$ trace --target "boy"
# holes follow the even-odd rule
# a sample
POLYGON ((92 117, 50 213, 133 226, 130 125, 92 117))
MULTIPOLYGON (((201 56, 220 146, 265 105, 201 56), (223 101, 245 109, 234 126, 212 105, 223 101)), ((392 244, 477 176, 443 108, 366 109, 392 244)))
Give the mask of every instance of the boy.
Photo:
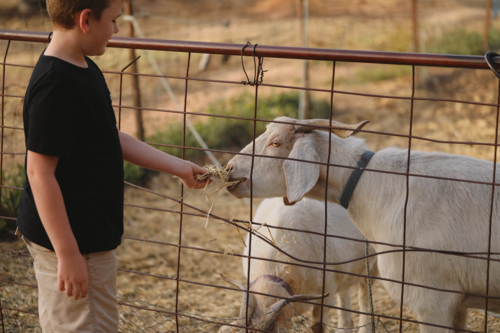
POLYGON ((25 97, 23 115, 27 151, 26 170, 27 178, 20 201, 18 227, 35 261, 34 266, 39 288, 39 315, 43 332, 118 332, 118 315, 116 295, 116 248, 120 243, 123 232, 123 159, 144 167, 177 175, 188 188, 200 188, 205 185, 196 181, 194 177, 207 171, 192 163, 166 154, 118 130, 109 92, 103 76, 96 64, 85 56, 102 55, 109 40, 118 30, 116 21, 121 14, 122 0, 47 0, 47 9, 53 22, 53 38, 35 66, 25 97))

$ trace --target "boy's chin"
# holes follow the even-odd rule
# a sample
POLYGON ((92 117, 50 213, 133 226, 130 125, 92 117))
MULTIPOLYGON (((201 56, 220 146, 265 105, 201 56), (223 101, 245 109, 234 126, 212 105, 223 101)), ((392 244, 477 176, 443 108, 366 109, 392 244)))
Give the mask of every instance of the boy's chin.
POLYGON ((88 50, 85 53, 86 56, 102 56, 105 52, 106 48, 104 47, 100 49, 94 49, 88 50))
POLYGON ((99 50, 94 53, 93 56, 102 56, 105 52, 106 49, 104 48, 101 50, 99 50))

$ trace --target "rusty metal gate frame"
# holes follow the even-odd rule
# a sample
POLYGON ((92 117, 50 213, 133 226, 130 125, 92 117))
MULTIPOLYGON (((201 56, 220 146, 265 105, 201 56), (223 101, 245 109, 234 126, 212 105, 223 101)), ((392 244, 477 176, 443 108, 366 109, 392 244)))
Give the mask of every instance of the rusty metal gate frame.
MULTIPOLYGON (((367 278, 367 275, 350 273, 328 268, 327 265, 337 265, 387 253, 402 252, 402 281, 370 276, 371 279, 402 284, 399 318, 377 314, 372 316, 399 321, 399 331, 402 332, 402 322, 408 322, 444 328, 452 328, 403 318, 403 295, 405 285, 445 292, 464 294, 484 298, 487 310, 489 299, 500 299, 500 297, 489 296, 490 261, 500 261, 490 257, 499 253, 491 253, 491 233, 494 196, 494 187, 500 185, 495 178, 497 155, 500 109, 500 79, 496 104, 448 99, 415 97, 415 66, 426 66, 477 69, 489 69, 482 56, 441 55, 406 53, 361 51, 271 46, 260 45, 255 48, 249 47, 242 50, 244 44, 232 44, 115 37, 109 42, 108 47, 140 49, 188 53, 186 77, 135 73, 108 71, 103 72, 120 76, 120 91, 119 104, 112 107, 118 108, 120 126, 122 108, 165 112, 184 115, 183 146, 151 143, 151 145, 181 148, 184 159, 185 149, 206 150, 223 153, 236 154, 230 151, 189 147, 185 146, 186 115, 197 115, 253 121, 254 125, 253 134, 255 140, 257 122, 274 122, 270 120, 257 118, 257 101, 259 86, 313 91, 330 93, 330 125, 334 93, 358 96, 405 100, 411 101, 410 110, 409 131, 407 135, 364 130, 359 132, 407 138, 409 147, 406 173, 398 173, 366 168, 365 171, 402 175, 406 177, 406 197, 404 213, 404 223, 403 244, 401 245, 355 239, 327 234, 327 204, 325 199, 325 233, 320 233, 282 227, 278 229, 320 235, 324 237, 324 260, 317 262, 300 260, 284 252, 284 254, 302 263, 295 266, 319 269, 312 264, 322 264, 323 278, 323 294, 325 289, 325 272, 332 272, 367 278), (241 81, 229 81, 194 78, 189 77, 191 53, 204 53, 241 56, 257 56, 260 63, 265 58, 302 59, 328 61, 333 63, 332 81, 331 89, 304 88, 293 86, 259 83, 255 85, 254 118, 235 117, 192 112, 186 110, 189 81, 198 81, 242 85, 241 81), (474 253, 443 251, 406 246, 406 208, 409 200, 409 176, 491 185, 492 195, 490 208, 488 252, 474 253), (496 107, 495 143, 454 141, 436 140, 412 135, 414 101, 450 102, 483 106, 496 107), (493 179, 492 183, 414 174, 409 173, 411 143, 413 139, 442 143, 491 146, 495 147, 494 158, 493 179), (412 251, 447 254, 487 261, 487 274, 485 295, 461 292, 405 282, 405 254, 412 251), (412 85, 411 96, 394 96, 360 93, 336 90, 334 86, 335 76, 335 65, 337 61, 363 63, 401 65, 412 66, 412 85), (125 106, 121 104, 123 75, 170 78, 185 80, 184 105, 183 111, 125 106), (326 263, 326 242, 328 237, 344 239, 365 243, 385 245, 395 249, 369 255, 340 263, 326 263)), ((126 206, 179 214, 180 218, 179 239, 177 244, 123 236, 124 239, 159 244, 178 248, 177 271, 175 278, 150 274, 118 268, 118 271, 177 281, 175 311, 166 311, 122 303, 118 304, 145 310, 168 314, 176 316, 176 326, 179 333, 179 324, 178 315, 218 325, 228 325, 225 323, 203 319, 178 312, 179 282, 213 287, 242 292, 239 289, 187 280, 180 278, 179 270, 181 258, 181 249, 189 249, 222 255, 224 252, 182 245, 182 227, 184 215, 205 217, 207 212, 176 199, 126 182, 130 186, 182 204, 179 211, 126 204, 126 206), (199 213, 184 212, 184 206, 193 209, 199 213)), ((4 113, 5 97, 21 99, 25 96, 5 94, 5 79, 6 67, 19 67, 34 68, 26 65, 6 63, 9 47, 12 41, 47 43, 50 39, 48 33, 0 29, 0 40, 8 40, 2 63, 3 75, 1 98, 1 121, 0 170, 3 170, 3 155, 26 155, 19 152, 4 152, 4 129, 24 130, 18 127, 4 126, 4 113)), ((251 259, 282 263, 286 261, 255 257, 251 257, 251 237, 258 237, 265 241, 260 235, 250 232, 249 255, 231 254, 238 257, 249 257, 248 266, 251 259)), ((248 222, 224 218, 210 213, 210 217, 248 231, 243 225, 248 222)), ((241 154, 253 157, 250 178, 250 219, 252 222, 252 183, 254 157, 270 157, 256 154, 254 150, 251 154, 241 154)), ((4 333, 3 309, 36 315, 36 313, 2 306, 0 299, 0 314, 4 333)), ((327 163, 303 161, 309 163, 354 169, 358 168, 330 163, 330 151, 327 163)), ((0 282, 21 285, 36 288, 36 285, 25 284, 0 278, 0 282)), ((2 172, 0 172, 0 188, 19 190, 23 189, 3 185, 2 172)), ((26 253, 0 248, 1 251, 13 253, 23 256, 30 256, 26 253)), ((266 295, 248 290, 250 283, 250 273, 247 280, 247 293, 266 295)), ((373 314, 347 309, 342 310, 370 316, 373 314)), ((248 330, 248 313, 245 326, 232 325, 248 330)), ((326 305, 321 301, 321 307, 340 308, 326 305)), ((487 329, 487 313, 485 312, 485 332, 487 329)), ((15 218, 0 216, 3 219, 15 220, 15 218)), ((500 63, 500 59, 494 58, 494 63, 500 63)), ((184 187, 181 188, 181 199, 184 194, 184 187)), ((315 126, 319 128, 336 128, 334 127, 315 126)), ((271 157, 292 160, 296 159, 277 157, 271 157)), ((476 332, 468 330, 458 330, 465 332, 476 332)), ((264 331, 259 329, 251 328, 256 331, 264 331)))

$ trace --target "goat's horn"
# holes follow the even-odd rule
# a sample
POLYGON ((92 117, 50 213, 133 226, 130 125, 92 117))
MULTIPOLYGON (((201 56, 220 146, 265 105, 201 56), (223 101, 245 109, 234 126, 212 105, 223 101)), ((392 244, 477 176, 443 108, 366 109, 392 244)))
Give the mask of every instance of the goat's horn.
POLYGON ((248 316, 251 317, 253 313, 254 307, 254 299, 253 295, 246 292, 243 293, 243 294, 239 317, 240 321, 241 319, 245 320, 247 312, 246 313, 247 296, 249 296, 248 303, 248 316))
POLYGON ((231 279, 227 278, 225 275, 221 274, 220 273, 221 278, 226 282, 231 285, 242 290, 246 290, 246 287, 245 287, 240 283, 231 279))
POLYGON ((303 300, 305 301, 310 300, 314 300, 328 297, 329 295, 329 293, 324 294, 326 295, 296 295, 288 297, 287 300, 290 302, 298 301, 303 300))
POLYGON ((323 295, 299 295, 291 296, 286 299, 282 299, 271 306, 271 308, 266 315, 264 322, 263 329, 266 330, 272 330, 275 321, 277 317, 281 312, 284 306, 288 303, 303 300, 312 300, 324 298, 328 297, 330 293, 323 295))
POLYGON ((260 328, 265 330, 266 331, 272 331, 277 317, 281 312, 283 308, 289 301, 288 299, 283 299, 279 301, 278 301, 272 305, 270 309, 265 316, 264 321, 259 324, 260 328))
MULTIPOLYGON (((370 121, 366 120, 354 125, 349 125, 334 121, 331 122, 331 126, 336 128, 332 128, 331 131, 335 134, 341 138, 346 138, 350 136, 358 131, 370 121)), ((315 129, 326 131, 330 129, 324 128, 318 128, 313 126, 319 126, 330 127, 330 121, 325 119, 311 119, 307 120, 299 120, 295 126, 295 132, 308 132, 315 129)))
POLYGON ((220 274, 221 278, 226 282, 231 285, 245 291, 243 294, 242 301, 239 318, 243 318, 243 320, 246 316, 246 313, 247 295, 251 295, 248 301, 248 312, 249 316, 251 316, 253 312, 254 304, 254 300, 253 295, 246 292, 247 290, 242 284, 238 282, 228 278, 224 275, 220 274))

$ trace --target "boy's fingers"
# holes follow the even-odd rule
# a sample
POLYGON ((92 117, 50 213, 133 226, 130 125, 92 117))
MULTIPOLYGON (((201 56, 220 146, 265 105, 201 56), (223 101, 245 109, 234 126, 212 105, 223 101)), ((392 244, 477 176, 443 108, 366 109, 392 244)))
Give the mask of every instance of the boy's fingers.
POLYGON ((196 187, 197 189, 204 188, 206 185, 207 181, 204 181, 200 183, 197 183, 196 187))
POLYGON ((190 183, 188 187, 192 189, 199 189, 205 187, 207 181, 205 180, 201 182, 195 181, 190 183))
POLYGON ((59 279, 58 283, 59 285, 59 290, 62 291, 60 292, 65 291, 65 285, 64 280, 60 279, 59 279))
POLYGON ((65 283, 66 293, 67 296, 70 297, 73 295, 73 285, 72 287, 71 283, 65 283))
POLYGON ((194 177, 195 176, 190 176, 190 177, 186 179, 186 183, 187 187, 192 188, 196 188, 199 183, 198 182, 194 177))
POLYGON ((81 287, 80 283, 76 282, 72 284, 73 288, 73 296, 74 300, 78 300, 80 298, 81 292, 81 287))

